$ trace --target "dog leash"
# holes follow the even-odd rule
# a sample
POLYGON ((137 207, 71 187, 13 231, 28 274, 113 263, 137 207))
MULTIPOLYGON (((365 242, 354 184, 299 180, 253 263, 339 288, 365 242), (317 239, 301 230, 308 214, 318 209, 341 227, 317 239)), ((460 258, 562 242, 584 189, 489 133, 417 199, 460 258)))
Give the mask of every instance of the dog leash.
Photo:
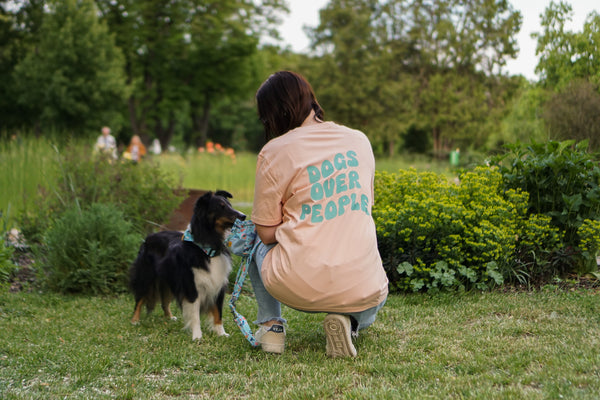
POLYGON ((234 317, 234 321, 244 336, 254 348, 260 345, 254 336, 252 331, 245 317, 236 310, 235 303, 239 297, 251 263, 257 248, 260 243, 260 239, 258 238, 254 224, 250 221, 241 221, 239 219, 235 221, 230 234, 226 240, 226 244, 230 249, 232 253, 242 257, 242 260, 237 275, 229 303, 230 309, 234 317))

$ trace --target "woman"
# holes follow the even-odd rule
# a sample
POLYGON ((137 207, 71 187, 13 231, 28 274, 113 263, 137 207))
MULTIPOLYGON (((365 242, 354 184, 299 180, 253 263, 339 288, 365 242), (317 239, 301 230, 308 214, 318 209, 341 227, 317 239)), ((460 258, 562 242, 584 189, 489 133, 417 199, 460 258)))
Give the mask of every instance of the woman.
POLYGON ((258 89, 256 97, 259 116, 264 126, 267 143, 258 155, 252 220, 262 242, 257 251, 256 264, 249 272, 258 305, 257 324, 261 325, 255 336, 265 352, 283 353, 285 332, 280 303, 302 311, 328 313, 323 322, 327 339, 326 350, 328 357, 357 356, 352 340, 359 330, 372 324, 379 309, 384 305, 388 292, 388 283, 377 247, 375 224, 371 216, 375 162, 369 141, 363 133, 323 119, 323 112, 309 83, 299 74, 283 70, 270 76, 258 89))

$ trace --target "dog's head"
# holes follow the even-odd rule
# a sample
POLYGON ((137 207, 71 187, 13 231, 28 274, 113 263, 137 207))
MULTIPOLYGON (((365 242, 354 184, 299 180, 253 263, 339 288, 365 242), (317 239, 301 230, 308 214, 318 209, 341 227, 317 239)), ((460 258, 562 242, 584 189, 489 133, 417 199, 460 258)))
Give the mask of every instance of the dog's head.
POLYGON ((244 214, 233 208, 229 200, 233 197, 228 191, 219 190, 214 193, 210 191, 201 196, 195 203, 193 216, 190 222, 191 232, 196 242, 208 244, 213 241, 217 240, 221 243, 224 238, 226 231, 232 227, 236 219, 245 220, 246 216, 244 214))

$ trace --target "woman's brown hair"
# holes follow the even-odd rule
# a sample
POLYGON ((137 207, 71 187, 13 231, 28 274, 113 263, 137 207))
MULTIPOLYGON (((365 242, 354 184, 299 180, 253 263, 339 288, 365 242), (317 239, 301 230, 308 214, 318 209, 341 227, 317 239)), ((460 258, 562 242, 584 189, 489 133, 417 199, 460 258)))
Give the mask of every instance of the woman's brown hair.
POLYGON ((307 80, 299 74, 289 71, 280 71, 271 75, 259 88, 256 95, 258 113, 265 130, 265 137, 266 141, 282 135, 290 130, 300 126, 313 109, 316 119, 322 120, 324 112, 318 102, 311 86, 307 80))

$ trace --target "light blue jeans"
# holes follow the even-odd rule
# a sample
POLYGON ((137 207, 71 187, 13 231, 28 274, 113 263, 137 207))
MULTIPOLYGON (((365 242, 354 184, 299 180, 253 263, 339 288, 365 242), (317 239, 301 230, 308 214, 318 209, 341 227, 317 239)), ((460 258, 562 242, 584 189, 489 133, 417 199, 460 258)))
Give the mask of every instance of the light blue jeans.
MULTIPOLYGON (((255 253, 255 259, 250 264, 248 274, 250 278, 253 288, 258 307, 258 311, 256 324, 261 324, 271 320, 275 320, 283 324, 287 322, 281 315, 281 303, 270 294, 264 286, 261 275, 261 269, 264 259, 267 254, 276 244, 267 245, 260 243, 255 253)), ((339 314, 347 315, 354 319, 353 324, 353 329, 356 329, 355 322, 358 330, 366 328, 372 324, 375 320, 377 312, 384 306, 385 300, 378 305, 360 312, 346 313, 339 314)))

